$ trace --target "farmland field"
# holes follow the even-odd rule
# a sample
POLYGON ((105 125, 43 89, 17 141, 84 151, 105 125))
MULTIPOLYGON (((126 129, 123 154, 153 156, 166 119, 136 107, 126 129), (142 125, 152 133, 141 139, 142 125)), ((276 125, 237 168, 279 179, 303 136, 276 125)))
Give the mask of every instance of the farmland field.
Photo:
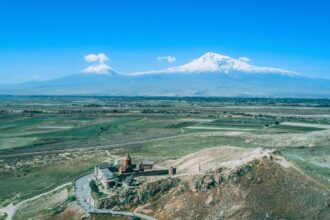
POLYGON ((29 97, 1 96, 0 104, 0 205, 4 206, 12 202, 17 202, 49 190, 64 183, 72 181, 76 177, 93 169, 96 164, 105 160, 111 160, 111 155, 121 156, 128 152, 136 157, 147 157, 159 162, 180 157, 204 148, 223 146, 277 148, 289 160, 316 180, 329 187, 330 183, 330 100, 290 99, 196 98, 168 98, 82 97, 29 97))

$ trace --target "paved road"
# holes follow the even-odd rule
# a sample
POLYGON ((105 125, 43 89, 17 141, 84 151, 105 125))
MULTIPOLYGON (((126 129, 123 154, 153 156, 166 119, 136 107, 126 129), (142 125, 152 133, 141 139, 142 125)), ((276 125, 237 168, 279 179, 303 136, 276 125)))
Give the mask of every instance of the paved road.
POLYGON ((30 201, 32 201, 48 194, 54 192, 58 190, 66 187, 72 184, 71 182, 67 183, 66 183, 55 188, 54 189, 36 196, 22 201, 18 203, 15 205, 11 203, 11 204, 4 208, 0 209, 0 213, 4 212, 7 213, 7 217, 6 220, 12 220, 13 217, 16 212, 20 206, 30 201))
POLYGON ((139 217, 146 220, 156 220, 156 219, 150 216, 149 216, 134 212, 116 211, 111 210, 99 209, 93 206, 91 202, 91 190, 89 186, 89 183, 91 179, 92 175, 93 174, 89 174, 84 176, 83 176, 75 180, 74 185, 75 192, 76 194, 77 200, 81 207, 86 211, 93 214, 107 214, 111 215, 122 216, 139 217))

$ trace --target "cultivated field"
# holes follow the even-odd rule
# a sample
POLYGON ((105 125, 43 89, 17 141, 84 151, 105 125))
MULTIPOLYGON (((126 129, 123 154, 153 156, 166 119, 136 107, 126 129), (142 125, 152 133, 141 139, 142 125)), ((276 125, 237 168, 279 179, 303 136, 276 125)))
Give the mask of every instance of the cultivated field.
POLYGON ((330 187, 330 100, 277 99, 181 98, 135 98, 113 97, 16 97, 2 96, 0 102, 0 206, 5 206, 12 202, 17 202, 50 190, 57 186, 71 181, 76 177, 93 169, 96 164, 105 160, 113 161, 112 155, 122 156, 127 152, 137 157, 145 157, 160 162, 181 157, 205 148, 227 146, 246 148, 278 148, 286 158, 317 181, 330 187))

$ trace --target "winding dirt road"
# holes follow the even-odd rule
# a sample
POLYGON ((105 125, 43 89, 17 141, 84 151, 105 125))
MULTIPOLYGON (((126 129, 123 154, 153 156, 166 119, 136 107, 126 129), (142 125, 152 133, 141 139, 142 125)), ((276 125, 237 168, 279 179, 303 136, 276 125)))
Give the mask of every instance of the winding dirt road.
POLYGON ((72 183, 70 182, 61 185, 47 192, 40 194, 36 196, 22 201, 14 205, 13 203, 12 203, 6 207, 0 209, 0 213, 7 213, 7 219, 5 220, 12 220, 14 215, 20 206, 28 202, 32 201, 41 197, 47 195, 51 193, 59 190, 68 186, 72 185, 72 183))

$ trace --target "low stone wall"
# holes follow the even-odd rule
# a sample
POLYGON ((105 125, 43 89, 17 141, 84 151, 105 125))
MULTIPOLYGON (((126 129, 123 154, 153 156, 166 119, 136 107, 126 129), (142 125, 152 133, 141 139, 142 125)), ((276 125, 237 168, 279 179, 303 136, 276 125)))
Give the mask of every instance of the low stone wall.
POLYGON ((169 170, 167 169, 158 169, 156 170, 149 170, 138 172, 129 173, 125 173, 120 175, 120 178, 125 178, 129 176, 137 177, 140 176, 146 176, 163 175, 167 175, 169 174, 169 170))
POLYGON ((75 188, 76 183, 75 185, 76 180, 77 180, 84 176, 88 175, 92 173, 93 174, 92 172, 88 172, 90 173, 85 173, 80 175, 72 180, 73 191, 75 194, 76 189, 75 188))

